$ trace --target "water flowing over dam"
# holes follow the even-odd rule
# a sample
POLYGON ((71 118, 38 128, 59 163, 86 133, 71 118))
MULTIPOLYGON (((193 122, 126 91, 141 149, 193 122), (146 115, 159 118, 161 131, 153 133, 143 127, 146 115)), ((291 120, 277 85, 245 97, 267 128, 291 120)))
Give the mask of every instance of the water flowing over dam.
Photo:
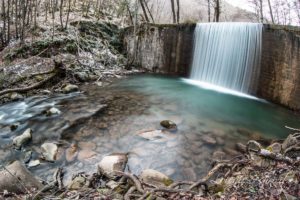
POLYGON ((257 79, 259 76, 259 70, 262 47, 262 33, 263 25, 256 23, 199 23, 195 29, 194 40, 194 52, 191 73, 191 79, 216 85, 241 92, 251 94, 255 93, 257 86, 257 79))

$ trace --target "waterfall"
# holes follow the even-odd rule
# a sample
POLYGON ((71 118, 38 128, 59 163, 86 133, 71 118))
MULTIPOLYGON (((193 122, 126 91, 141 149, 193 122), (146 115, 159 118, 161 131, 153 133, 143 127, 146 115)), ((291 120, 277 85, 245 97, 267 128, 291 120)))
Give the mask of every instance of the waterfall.
POLYGON ((255 93, 257 85, 257 79, 259 75, 260 60, 261 54, 262 29, 263 25, 255 23, 198 23, 196 29, 194 39, 194 53, 191 72, 191 79, 212 84, 245 93, 251 94, 255 93))

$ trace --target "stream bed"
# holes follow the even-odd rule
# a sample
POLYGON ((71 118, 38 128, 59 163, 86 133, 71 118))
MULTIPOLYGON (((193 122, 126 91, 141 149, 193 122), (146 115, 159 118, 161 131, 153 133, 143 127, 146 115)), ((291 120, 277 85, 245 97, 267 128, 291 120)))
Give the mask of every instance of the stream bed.
POLYGON ((229 158, 237 154, 234 149, 237 142, 245 143, 250 139, 265 141, 265 139, 282 139, 290 133, 284 126, 298 126, 300 117, 289 110, 261 100, 255 100, 221 93, 191 85, 178 78, 147 75, 137 75, 115 81, 111 85, 103 87, 91 84, 81 86, 82 92, 49 96, 37 96, 28 98, 22 101, 5 104, 0 107, 0 160, 3 165, 17 159, 23 161, 28 151, 32 151, 32 160, 40 159, 41 145, 45 142, 52 142, 57 144, 59 148, 56 157, 56 161, 52 163, 41 160, 41 164, 29 169, 36 175, 45 180, 50 180, 56 168, 60 166, 66 170, 66 180, 70 180, 73 174, 84 171, 89 173, 97 171, 97 165, 103 157, 112 153, 128 153, 129 160, 128 165, 129 170, 138 175, 141 170, 151 168, 162 172, 176 180, 196 180, 206 174, 214 159, 229 158), (28 128, 33 129, 32 141, 20 150, 15 150, 11 144, 14 137, 23 133, 28 128), (173 120, 177 125, 177 131, 164 130, 160 125, 161 120, 173 120), (59 109, 62 113, 50 116, 45 115, 44 111, 53 107, 59 109), (14 124, 18 125, 17 129, 13 131, 9 127, 14 124))

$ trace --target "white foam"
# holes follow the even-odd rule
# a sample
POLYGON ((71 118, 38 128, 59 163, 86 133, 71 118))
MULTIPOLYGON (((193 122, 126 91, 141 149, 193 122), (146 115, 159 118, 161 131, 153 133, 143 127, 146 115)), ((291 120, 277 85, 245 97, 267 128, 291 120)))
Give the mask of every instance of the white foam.
POLYGON ((222 93, 228 94, 245 98, 266 102, 265 100, 257 98, 257 97, 240 92, 226 88, 209 83, 195 80, 182 78, 181 80, 186 83, 189 84, 197 86, 203 89, 212 90, 217 92, 222 93))

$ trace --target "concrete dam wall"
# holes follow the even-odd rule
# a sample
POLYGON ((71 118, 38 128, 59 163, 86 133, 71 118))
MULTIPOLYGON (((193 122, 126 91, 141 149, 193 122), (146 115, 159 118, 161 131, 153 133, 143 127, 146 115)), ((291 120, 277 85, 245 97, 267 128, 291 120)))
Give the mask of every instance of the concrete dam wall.
MULTIPOLYGON (((253 95, 287 107, 294 110, 300 110, 300 27, 269 25, 263 25, 262 38, 262 49, 259 75, 257 83, 257 90, 253 95)), ((142 24, 136 31, 136 41, 135 39, 133 27, 126 28, 124 31, 124 45, 128 58, 136 65, 147 69, 154 72, 189 77, 193 58, 194 42, 194 35, 196 24, 165 25, 147 24, 142 24)))

